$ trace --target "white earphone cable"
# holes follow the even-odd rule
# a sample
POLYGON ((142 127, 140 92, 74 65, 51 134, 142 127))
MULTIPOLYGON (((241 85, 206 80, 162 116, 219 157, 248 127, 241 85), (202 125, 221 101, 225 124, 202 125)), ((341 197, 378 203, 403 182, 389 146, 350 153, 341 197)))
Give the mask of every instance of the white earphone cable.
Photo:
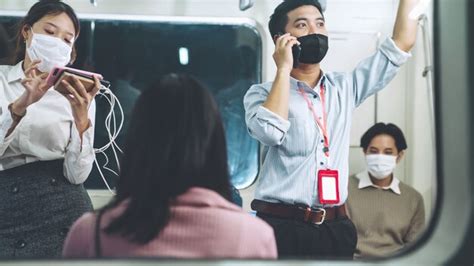
MULTIPOLYGON (((105 158, 105 162, 102 166, 102 168, 110 172, 116 176, 119 177, 120 165, 117 150, 121 153, 123 153, 122 149, 118 145, 115 141, 119 134, 122 129, 124 121, 124 115, 122 107, 118 99, 112 92, 108 87, 102 86, 98 94, 99 95, 106 99, 110 106, 110 110, 105 119, 105 127, 109 141, 109 142, 99 148, 95 148, 94 150, 96 154, 102 154, 105 158), (114 157, 118 171, 115 171, 108 167, 109 159, 105 151, 111 147, 114 157), (120 112, 120 121, 117 128, 117 118, 115 112, 115 105, 120 112)), ((108 190, 115 196, 115 193, 112 189, 108 183, 102 170, 97 160, 97 156, 96 155, 94 161, 100 175, 108 190)))

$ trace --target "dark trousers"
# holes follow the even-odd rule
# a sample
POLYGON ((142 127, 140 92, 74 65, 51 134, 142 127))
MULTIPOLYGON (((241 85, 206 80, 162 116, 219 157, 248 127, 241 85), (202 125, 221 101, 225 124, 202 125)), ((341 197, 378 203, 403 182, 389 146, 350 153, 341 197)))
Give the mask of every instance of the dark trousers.
POLYGON ((279 258, 307 258, 330 259, 352 259, 357 243, 357 234, 355 226, 349 218, 345 217, 340 217, 330 221, 326 221, 320 225, 316 225, 297 220, 279 218, 261 213, 257 213, 258 216, 272 226, 274 231, 277 244, 278 254, 279 258))

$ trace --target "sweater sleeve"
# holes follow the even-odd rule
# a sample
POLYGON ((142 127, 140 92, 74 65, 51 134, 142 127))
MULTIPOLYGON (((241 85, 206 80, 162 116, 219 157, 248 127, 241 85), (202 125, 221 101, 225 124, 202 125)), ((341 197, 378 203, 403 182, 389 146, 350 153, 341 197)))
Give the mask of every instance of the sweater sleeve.
POLYGON ((425 215, 424 204, 422 196, 418 193, 416 195, 416 202, 417 202, 414 213, 413 217, 411 221, 410 227, 405 237, 404 236, 404 241, 405 243, 409 243, 417 239, 423 230, 425 226, 425 215))

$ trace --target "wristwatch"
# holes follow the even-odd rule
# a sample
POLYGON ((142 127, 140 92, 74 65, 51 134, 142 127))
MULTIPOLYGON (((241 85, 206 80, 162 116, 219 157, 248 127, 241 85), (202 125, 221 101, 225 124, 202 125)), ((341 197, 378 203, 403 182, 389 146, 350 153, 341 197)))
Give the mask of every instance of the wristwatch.
POLYGON ((12 118, 14 122, 19 123, 22 118, 26 115, 26 111, 23 113, 25 114, 19 115, 14 112, 13 113, 12 107, 13 103, 10 103, 8 106, 8 110, 10 111, 11 115, 12 118))

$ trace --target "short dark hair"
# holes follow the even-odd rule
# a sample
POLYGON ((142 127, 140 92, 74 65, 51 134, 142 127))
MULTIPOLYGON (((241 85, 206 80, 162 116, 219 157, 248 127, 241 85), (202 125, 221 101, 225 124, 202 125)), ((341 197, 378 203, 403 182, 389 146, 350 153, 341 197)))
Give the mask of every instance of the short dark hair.
POLYGON ((285 27, 288 22, 288 18, 287 14, 291 11, 302 6, 308 5, 315 6, 320 12, 323 16, 322 8, 318 0, 285 0, 278 5, 275 9, 273 13, 270 17, 269 25, 269 30, 272 38, 280 33, 285 33, 285 27))
MULTIPOLYGON (((24 59, 26 47, 24 38, 22 34, 23 27, 26 25, 30 26, 30 27, 42 18, 48 15, 58 15, 64 13, 70 18, 73 23, 75 30, 75 41, 79 35, 80 31, 80 24, 76 14, 72 8, 67 4, 59 0, 40 0, 31 7, 28 12, 26 16, 22 19, 18 25, 17 32, 16 40, 17 40, 15 53, 10 61, 14 64, 19 62, 24 59)), ((76 52, 75 45, 73 45, 73 49, 71 55, 71 63, 75 60, 76 56, 76 52)))
POLYGON ((137 99, 128 131, 116 196, 101 212, 116 206, 125 200, 129 200, 125 211, 105 228, 105 232, 109 234, 117 233, 133 242, 145 244, 155 238, 168 222, 170 214, 170 205, 176 197, 182 194, 192 187, 203 187, 217 192, 227 200, 231 200, 226 144, 224 131, 217 105, 209 91, 192 77, 180 74, 169 74, 154 84, 137 99))
POLYGON ((364 133, 362 137, 360 146, 363 148, 364 152, 367 151, 369 145, 373 138, 379 135, 385 134, 391 136, 395 140, 395 144, 397 148, 398 152, 400 152, 407 149, 407 145, 406 140, 403 133, 400 128, 395 125, 391 123, 386 124, 384 123, 376 123, 364 133))

